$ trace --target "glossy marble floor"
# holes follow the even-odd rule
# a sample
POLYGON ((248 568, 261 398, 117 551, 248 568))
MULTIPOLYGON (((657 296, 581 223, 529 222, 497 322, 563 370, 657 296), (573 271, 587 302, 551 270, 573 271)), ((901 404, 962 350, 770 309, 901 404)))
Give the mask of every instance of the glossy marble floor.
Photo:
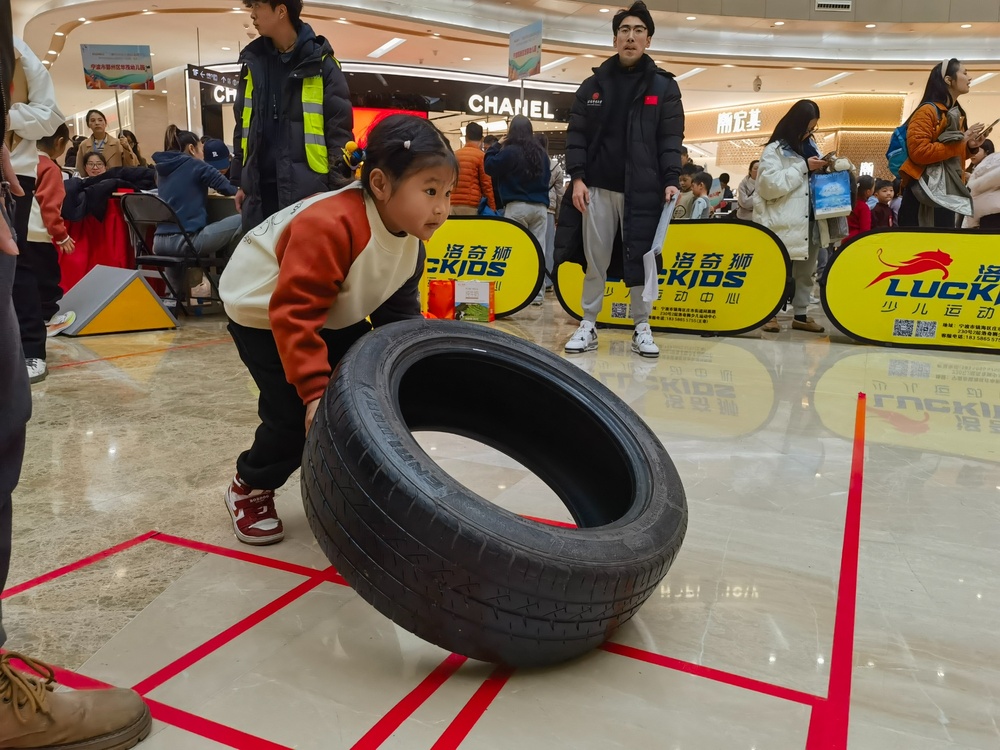
MULTIPOLYGON (((15 494, 14 559, 4 607, 9 647, 62 666, 69 687, 100 683, 137 687, 153 704, 157 723, 143 747, 160 750, 223 748, 559 748, 697 750, 793 750, 831 748, 810 715, 828 697, 858 391, 869 394, 856 598, 840 609, 856 616, 849 721, 850 750, 923 750, 1000 748, 1000 514, 1000 421, 983 417, 979 402, 1000 411, 1000 360, 986 355, 923 353, 855 346, 842 337, 788 332, 721 339, 659 334, 660 360, 642 360, 629 352, 627 331, 601 331, 599 351, 571 360, 627 401, 656 431, 679 467, 690 506, 690 527, 681 554, 659 590, 607 649, 553 669, 512 672, 450 656, 391 624, 332 575, 305 522, 296 476, 277 496, 288 538, 272 548, 249 549, 232 537, 220 496, 256 423, 254 389, 218 316, 207 316, 171 332, 50 341, 50 378, 33 388, 34 410, 21 486, 15 494), (931 395, 954 404, 946 413, 925 409, 931 395), (75 567, 73 563, 131 541, 114 553, 75 567), (70 570, 32 586, 36 578, 65 566, 70 570)), ((443 434, 423 434, 420 443, 445 469, 487 500, 523 514, 568 520, 551 491, 511 459, 475 443, 443 434)), ((574 325, 551 299, 495 326, 559 352, 574 325)))

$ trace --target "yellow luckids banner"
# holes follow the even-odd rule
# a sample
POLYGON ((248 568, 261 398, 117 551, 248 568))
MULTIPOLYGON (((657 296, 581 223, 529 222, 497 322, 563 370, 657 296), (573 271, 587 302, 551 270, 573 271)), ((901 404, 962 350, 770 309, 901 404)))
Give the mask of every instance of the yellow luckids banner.
POLYGON ((844 246, 831 261, 823 294, 824 308, 833 322, 854 338, 866 342, 911 347, 952 349, 997 350, 1000 345, 1000 248, 1000 234, 938 230, 901 230, 895 229, 862 235, 844 246))
POLYGON ((432 280, 481 281, 494 281, 496 318, 509 315, 525 307, 538 293, 544 277, 544 262, 541 248, 530 232, 512 220, 496 217, 451 217, 435 233, 430 241, 425 244, 427 257, 424 274, 420 284, 422 308, 426 312, 428 283, 432 280))
MULTIPOLYGON (((754 329, 768 320, 776 313, 785 297, 790 271, 790 262, 784 246, 774 234, 760 226, 745 222, 709 220, 705 221, 680 221, 670 225, 663 253, 663 269, 660 274, 658 299, 654 301, 649 323, 654 330, 723 334, 734 334, 754 329)), ((562 263, 557 270, 557 291, 561 304, 570 315, 578 319, 583 318, 582 297, 584 274, 582 267, 574 263, 562 263)), ((630 294, 623 281, 609 279, 606 285, 604 303, 596 322, 610 326, 631 327, 630 294)))
POLYGON ((886 350, 851 354, 835 362, 818 376, 814 399, 815 409, 826 428, 848 440, 854 439, 854 410, 844 408, 844 394, 861 391, 867 394, 866 440, 869 444, 893 446, 1000 463, 1000 378, 992 359, 959 358, 886 350))

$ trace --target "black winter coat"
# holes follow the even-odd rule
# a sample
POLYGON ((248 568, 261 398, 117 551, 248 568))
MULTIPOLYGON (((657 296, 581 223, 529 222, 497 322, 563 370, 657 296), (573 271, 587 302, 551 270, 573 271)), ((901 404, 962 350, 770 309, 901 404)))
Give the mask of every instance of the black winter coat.
POLYGON ((271 91, 277 88, 267 77, 268 66, 266 56, 274 54, 272 42, 263 36, 246 46, 241 55, 241 81, 234 109, 235 118, 234 151, 230 175, 231 182, 242 189, 246 196, 242 208, 243 227, 248 230, 265 221, 261 197, 259 160, 262 149, 275 149, 277 171, 278 208, 282 209, 314 194, 335 189, 346 183, 347 171, 342 152, 345 145, 353 139, 353 113, 347 81, 328 41, 316 35, 309 25, 303 23, 291 58, 291 72, 283 87, 281 102, 272 103, 271 91), (315 172, 308 165, 305 149, 302 98, 302 79, 323 74, 324 101, 324 132, 330 167, 328 175, 315 172), (248 69, 253 79, 253 105, 248 134, 247 153, 244 158, 242 143, 243 134, 242 121, 248 69), (265 143, 261 119, 267 116, 278 117, 280 136, 275 143, 265 143))
MULTIPOLYGON (((684 131, 684 115, 679 88, 672 74, 658 68, 646 55, 640 64, 646 66, 646 80, 637 97, 629 105, 626 163, 621 166, 625 171, 625 200, 624 231, 617 234, 608 275, 624 279, 627 286, 638 286, 644 283, 643 255, 650 250, 663 207, 665 188, 679 185, 680 155, 684 131)), ((595 74, 583 82, 576 94, 567 131, 566 170, 574 179, 580 176, 586 184, 586 169, 592 164, 602 137, 609 110, 604 104, 605 96, 615 88, 619 67, 617 54, 593 70, 595 74)), ((578 263, 586 268, 582 237, 582 216, 572 204, 572 186, 568 186, 561 208, 555 251, 556 266, 564 262, 578 263)))

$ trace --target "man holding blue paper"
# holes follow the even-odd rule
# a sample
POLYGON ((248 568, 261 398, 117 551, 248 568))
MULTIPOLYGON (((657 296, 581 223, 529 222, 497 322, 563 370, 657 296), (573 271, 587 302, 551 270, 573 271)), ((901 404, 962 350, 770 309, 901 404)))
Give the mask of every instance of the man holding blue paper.
MULTIPOLYGON (((645 4, 640 1, 614 15, 612 26, 617 54, 606 61, 578 88, 567 132, 566 167, 574 182, 564 198, 556 242, 556 262, 579 262, 586 270, 582 299, 584 319, 564 348, 569 353, 580 353, 597 349, 596 319, 602 308, 608 272, 621 277, 630 289, 632 318, 636 326, 632 341, 632 351, 647 358, 660 355, 648 322, 653 301, 642 296, 647 276, 644 258, 651 250, 663 207, 678 194, 684 119, 679 87, 671 74, 659 69, 647 54, 654 31, 654 22, 645 4)), ((650 255, 657 273, 662 264, 659 253, 650 255)))

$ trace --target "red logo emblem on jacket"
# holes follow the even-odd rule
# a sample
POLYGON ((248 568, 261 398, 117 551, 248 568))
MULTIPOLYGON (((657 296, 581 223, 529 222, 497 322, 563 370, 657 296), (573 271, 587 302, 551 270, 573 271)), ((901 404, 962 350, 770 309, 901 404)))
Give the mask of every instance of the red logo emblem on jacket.
POLYGON ((647 106, 654 106, 658 105, 658 95, 650 95, 645 97, 644 104, 647 106))
POLYGON ((949 277, 948 267, 953 261, 950 255, 940 250, 923 252, 898 265, 886 262, 882 258, 882 248, 878 252, 879 261, 892 270, 884 272, 866 286, 869 287, 887 278, 918 275, 930 271, 939 271, 943 272, 942 281, 949 277))

